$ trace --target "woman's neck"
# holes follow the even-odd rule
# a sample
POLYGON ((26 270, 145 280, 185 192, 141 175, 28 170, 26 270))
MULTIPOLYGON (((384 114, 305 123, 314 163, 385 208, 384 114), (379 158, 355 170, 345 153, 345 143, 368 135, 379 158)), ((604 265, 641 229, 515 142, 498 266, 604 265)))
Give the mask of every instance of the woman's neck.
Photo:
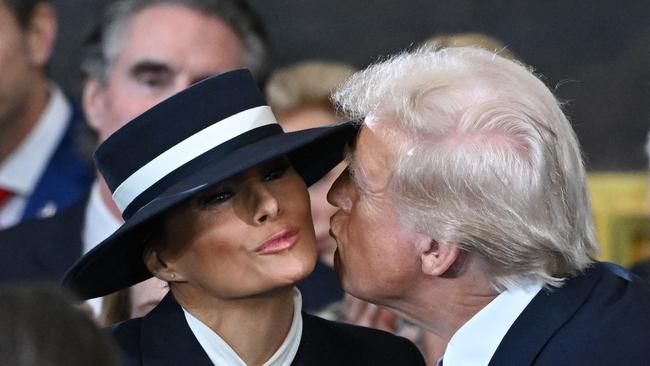
POLYGON ((210 296, 195 295, 195 291, 185 289, 180 286, 172 284, 171 290, 179 304, 187 311, 206 325, 220 336, 239 356, 248 365, 261 365, 270 358, 283 343, 291 327, 294 312, 293 287, 284 287, 261 295, 239 299, 221 299, 210 296))

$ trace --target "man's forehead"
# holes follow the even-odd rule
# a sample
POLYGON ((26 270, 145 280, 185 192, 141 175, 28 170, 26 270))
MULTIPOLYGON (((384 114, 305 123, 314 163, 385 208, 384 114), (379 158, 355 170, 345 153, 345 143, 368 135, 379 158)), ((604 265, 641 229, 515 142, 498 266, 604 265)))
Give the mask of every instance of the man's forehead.
POLYGON ((360 130, 354 145, 352 154, 351 165, 358 170, 360 174, 359 179, 364 179, 373 191, 379 190, 383 190, 388 182, 389 177, 396 160, 396 155, 393 150, 394 145, 388 138, 390 135, 381 130, 381 127, 363 125, 360 130))

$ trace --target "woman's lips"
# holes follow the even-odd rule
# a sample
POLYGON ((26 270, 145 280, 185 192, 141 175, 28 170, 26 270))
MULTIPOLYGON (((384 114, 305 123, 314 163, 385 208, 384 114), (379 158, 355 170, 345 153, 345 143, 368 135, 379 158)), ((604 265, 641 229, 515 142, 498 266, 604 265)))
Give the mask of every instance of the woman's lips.
POLYGON ((298 239, 299 235, 299 230, 295 229, 290 230, 284 230, 278 233, 273 235, 269 238, 263 243, 255 250, 259 254, 272 254, 280 252, 289 249, 294 246, 298 239))

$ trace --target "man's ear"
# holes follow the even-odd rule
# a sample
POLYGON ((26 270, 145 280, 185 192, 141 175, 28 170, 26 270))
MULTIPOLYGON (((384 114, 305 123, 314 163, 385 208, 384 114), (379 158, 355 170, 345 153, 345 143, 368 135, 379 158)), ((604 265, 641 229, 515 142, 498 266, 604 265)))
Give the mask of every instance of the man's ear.
POLYGON ((156 277, 161 280, 168 282, 175 282, 183 280, 180 275, 176 271, 163 260, 159 256, 158 252, 153 245, 148 247, 143 254, 143 258, 145 265, 150 272, 156 277))
POLYGON ((430 238, 424 238, 419 244, 422 267, 422 271, 427 275, 436 276, 440 276, 448 274, 453 265, 460 259, 461 249, 456 245, 444 243, 440 243, 430 238))
POLYGON ((89 77, 84 84, 82 95, 82 104, 89 126, 98 133, 100 133, 103 119, 107 114, 107 108, 104 87, 98 80, 93 77, 89 77))
POLYGON ((44 67, 49 60, 54 46, 58 26, 56 17, 56 13, 52 4, 45 1, 41 1, 36 4, 33 10, 26 30, 27 42, 30 58, 33 64, 40 67, 44 67))

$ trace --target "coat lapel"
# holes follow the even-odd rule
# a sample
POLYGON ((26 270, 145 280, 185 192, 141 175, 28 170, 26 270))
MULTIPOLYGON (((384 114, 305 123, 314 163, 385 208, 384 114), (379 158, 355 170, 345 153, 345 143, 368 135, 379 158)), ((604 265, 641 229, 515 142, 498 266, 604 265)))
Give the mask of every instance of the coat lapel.
POLYGON ((143 319, 141 341, 142 339, 142 366, 153 365, 181 365, 212 366, 212 363, 188 326, 182 309, 169 292, 155 309, 143 319))
POLYGON ((82 256, 83 244, 82 234, 85 218, 84 214, 88 199, 87 195, 71 207, 59 215, 33 222, 31 230, 41 230, 36 234, 28 236, 40 239, 38 245, 33 248, 33 252, 29 257, 34 268, 38 268, 37 272, 39 277, 51 280, 59 281, 71 265, 82 256))
POLYGON ((595 264, 579 276, 569 279, 561 288, 544 289, 540 291, 517 319, 507 333, 490 361, 490 365, 531 365, 549 340, 578 310, 584 303, 602 276, 603 269, 601 264, 595 264))

